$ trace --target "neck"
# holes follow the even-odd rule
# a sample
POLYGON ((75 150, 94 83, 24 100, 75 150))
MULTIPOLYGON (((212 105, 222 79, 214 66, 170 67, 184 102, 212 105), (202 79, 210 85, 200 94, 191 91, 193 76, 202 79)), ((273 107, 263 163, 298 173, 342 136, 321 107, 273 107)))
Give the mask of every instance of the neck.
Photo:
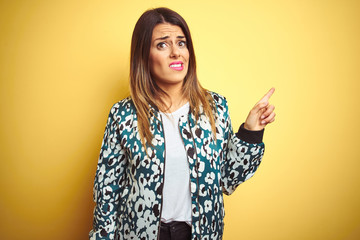
POLYGON ((188 100, 187 98, 183 96, 182 89, 182 85, 177 85, 175 86, 161 86, 161 87, 168 95, 169 96, 164 96, 162 99, 166 105, 162 111, 170 113, 175 111, 185 104, 188 100))

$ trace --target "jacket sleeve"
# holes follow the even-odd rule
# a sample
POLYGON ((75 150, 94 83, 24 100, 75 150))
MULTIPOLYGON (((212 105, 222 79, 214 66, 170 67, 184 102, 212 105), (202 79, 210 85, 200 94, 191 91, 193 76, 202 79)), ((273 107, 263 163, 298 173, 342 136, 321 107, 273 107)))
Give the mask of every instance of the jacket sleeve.
POLYGON ((257 169, 260 163, 264 153, 264 144, 262 141, 263 130, 254 132, 242 128, 241 126, 238 133, 234 135, 233 131, 227 105, 226 99, 224 97, 223 107, 224 111, 223 116, 225 120, 224 140, 223 147, 223 159, 221 167, 221 175, 223 187, 223 192, 228 195, 232 194, 236 190, 237 186, 252 177, 257 169))
POLYGON ((93 198, 95 203, 93 223, 93 229, 89 232, 89 237, 91 240, 100 239, 114 239, 116 223, 119 216, 118 209, 120 197, 122 191, 120 183, 124 177, 124 170, 126 166, 126 160, 127 161, 124 149, 121 147, 119 129, 118 119, 114 119, 119 108, 114 105, 111 110, 108 119, 98 161, 93 190, 93 198))

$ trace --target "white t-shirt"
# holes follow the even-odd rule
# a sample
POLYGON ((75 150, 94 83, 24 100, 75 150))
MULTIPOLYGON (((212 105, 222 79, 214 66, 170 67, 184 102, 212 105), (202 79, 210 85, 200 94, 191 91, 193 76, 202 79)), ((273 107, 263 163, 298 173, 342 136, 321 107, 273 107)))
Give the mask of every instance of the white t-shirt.
POLYGON ((161 221, 165 222, 176 221, 184 221, 191 224, 191 207, 190 184, 190 172, 186 153, 183 141, 180 134, 179 126, 179 118, 183 115, 187 115, 189 111, 189 103, 187 103, 173 113, 161 113, 164 130, 165 142, 165 169, 163 195, 163 204, 161 217, 161 221))

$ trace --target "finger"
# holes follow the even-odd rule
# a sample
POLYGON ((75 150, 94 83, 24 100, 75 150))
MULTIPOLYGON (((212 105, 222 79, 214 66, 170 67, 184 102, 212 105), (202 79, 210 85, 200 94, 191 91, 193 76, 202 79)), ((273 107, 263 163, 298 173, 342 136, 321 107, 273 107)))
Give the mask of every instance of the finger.
POLYGON ((267 124, 266 122, 266 125, 271 123, 275 121, 275 118, 271 119, 267 124))
POLYGON ((261 121, 261 124, 266 124, 272 122, 276 115, 275 112, 272 112, 270 115, 261 121))
POLYGON ((263 119, 270 115, 273 111, 274 111, 275 107, 274 105, 269 105, 262 115, 261 114, 261 119, 263 119))
POLYGON ((271 97, 275 90, 275 88, 271 88, 263 97, 259 102, 261 102, 268 101, 270 97, 271 97))
POLYGON ((257 103, 252 110, 253 113, 257 113, 262 110, 266 110, 264 109, 268 104, 268 102, 259 102, 261 103, 257 103))

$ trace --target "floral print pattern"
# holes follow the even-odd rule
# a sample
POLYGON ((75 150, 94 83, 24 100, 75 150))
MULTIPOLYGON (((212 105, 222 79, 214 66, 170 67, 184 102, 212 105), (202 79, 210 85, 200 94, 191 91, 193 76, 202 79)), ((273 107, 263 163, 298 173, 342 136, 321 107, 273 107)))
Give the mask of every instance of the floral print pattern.
MULTIPOLYGON (((89 234, 90 239, 129 239, 152 240, 158 239, 162 204, 162 191, 164 179, 165 151, 165 144, 162 124, 160 114, 156 109, 151 107, 150 128, 153 135, 152 146, 145 149, 141 143, 137 125, 136 109, 130 97, 117 103, 112 107, 108 118, 98 162, 94 184, 94 199, 95 203, 93 228, 89 234)), ((179 130, 183 139, 189 165, 192 212, 192 240, 222 239, 224 214, 223 193, 229 195, 234 192, 237 186, 252 176, 257 169, 264 153, 264 143, 250 144, 240 139, 233 133, 226 100, 223 96, 211 92, 216 108, 215 114, 216 126, 216 139, 212 134, 211 125, 203 112, 197 122, 192 113, 181 117, 179 121, 179 130)))

